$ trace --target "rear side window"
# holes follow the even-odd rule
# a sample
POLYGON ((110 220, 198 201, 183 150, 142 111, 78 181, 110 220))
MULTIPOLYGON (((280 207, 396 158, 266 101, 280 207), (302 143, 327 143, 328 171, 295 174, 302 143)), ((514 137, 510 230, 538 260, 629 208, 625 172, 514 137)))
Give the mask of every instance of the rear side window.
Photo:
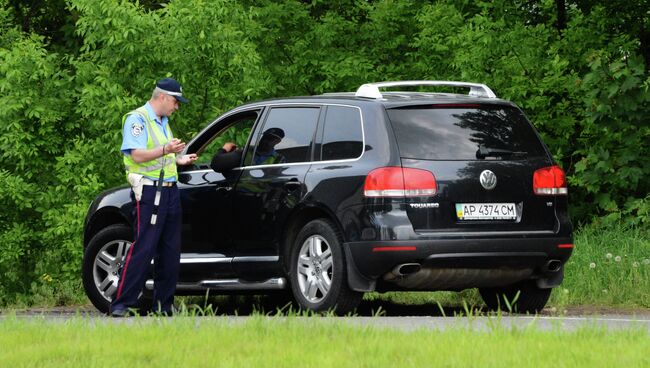
POLYGON ((337 106, 329 106, 326 113, 321 152, 322 160, 333 160, 354 159, 361 156, 363 149, 363 136, 361 122, 360 110, 356 108, 337 106))
POLYGON ((428 106, 412 106, 387 110, 398 141, 401 157, 421 159, 458 160, 493 159, 498 157, 513 158, 544 156, 545 151, 535 132, 522 112, 515 107, 495 105, 449 105, 444 107, 428 106), (498 152, 509 152, 516 154, 498 156, 498 152))
POLYGON ((254 152, 253 157, 247 156, 246 161, 247 165, 261 165, 304 162, 311 161, 311 148, 321 108, 301 107, 295 107, 287 108, 271 108, 262 130, 257 138, 256 145, 250 152, 254 152))

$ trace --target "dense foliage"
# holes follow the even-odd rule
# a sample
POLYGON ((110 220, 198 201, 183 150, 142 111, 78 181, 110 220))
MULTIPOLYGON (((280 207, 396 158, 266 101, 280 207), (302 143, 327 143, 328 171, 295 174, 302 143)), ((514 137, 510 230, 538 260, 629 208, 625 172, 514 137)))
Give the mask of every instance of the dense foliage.
POLYGON ((169 75, 179 80, 191 102, 173 117, 176 134, 187 140, 221 112, 249 100, 277 96, 313 94, 349 90, 369 81, 418 79, 461 80, 486 83, 501 97, 513 101, 526 111, 569 176, 573 217, 577 222, 621 222, 644 227, 650 223, 650 159, 650 125, 646 119, 650 109, 650 7, 647 0, 623 1, 548 0, 516 1, 299 0, 263 1, 199 0, 146 1, 106 0, 72 0, 26 1, 0 0, 0 120, 4 123, 0 138, 0 303, 14 302, 23 295, 57 294, 78 284, 83 221, 89 201, 103 189, 122 183, 123 177, 119 148, 121 115, 146 101, 156 80, 169 75))

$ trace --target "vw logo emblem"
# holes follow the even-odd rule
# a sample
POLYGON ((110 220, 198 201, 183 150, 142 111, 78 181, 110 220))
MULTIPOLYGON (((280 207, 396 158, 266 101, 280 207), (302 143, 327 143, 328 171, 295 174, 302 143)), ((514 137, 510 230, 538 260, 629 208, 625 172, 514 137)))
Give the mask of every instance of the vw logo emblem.
POLYGON ((489 170, 485 170, 481 172, 480 177, 480 181, 481 185, 487 190, 490 190, 495 188, 497 183, 497 178, 495 174, 491 171, 489 170))

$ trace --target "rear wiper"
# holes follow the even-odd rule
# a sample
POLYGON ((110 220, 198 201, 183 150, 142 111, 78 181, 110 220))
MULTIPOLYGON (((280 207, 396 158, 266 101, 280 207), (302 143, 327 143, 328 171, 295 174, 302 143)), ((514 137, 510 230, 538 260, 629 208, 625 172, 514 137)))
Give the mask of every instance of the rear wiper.
POLYGON ((528 152, 520 151, 515 151, 502 149, 498 149, 488 148, 483 145, 479 145, 479 149, 476 151, 476 155, 477 159, 483 159, 487 157, 494 157, 515 156, 526 156, 528 152))

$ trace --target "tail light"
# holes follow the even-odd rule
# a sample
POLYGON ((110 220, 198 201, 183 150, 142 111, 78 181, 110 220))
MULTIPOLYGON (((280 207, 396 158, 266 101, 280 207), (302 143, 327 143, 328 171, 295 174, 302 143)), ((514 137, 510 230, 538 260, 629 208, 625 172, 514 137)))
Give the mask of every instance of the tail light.
POLYGON ((434 176, 430 171, 419 169, 395 167, 384 167, 373 170, 367 175, 364 186, 364 195, 367 197, 379 197, 432 196, 437 193, 437 184, 434 176))
POLYGON ((565 174, 563 170, 558 166, 553 166, 535 170, 533 178, 533 190, 536 195, 567 195, 568 192, 565 174))

